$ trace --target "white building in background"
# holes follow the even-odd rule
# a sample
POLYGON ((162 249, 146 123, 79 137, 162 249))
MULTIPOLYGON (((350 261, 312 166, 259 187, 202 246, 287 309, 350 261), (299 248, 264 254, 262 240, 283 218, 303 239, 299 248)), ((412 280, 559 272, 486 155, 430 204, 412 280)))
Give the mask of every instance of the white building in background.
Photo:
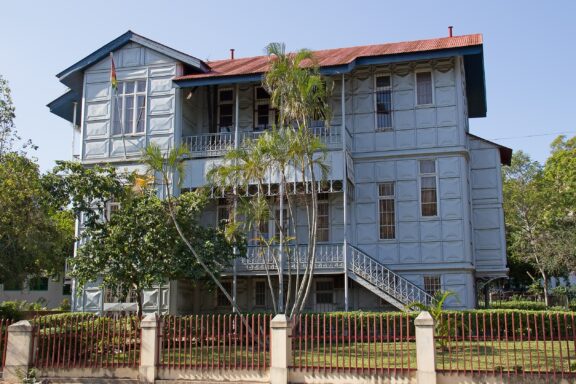
MULTIPOLYGON (((334 91, 330 98, 333 114, 330 126, 318 124, 314 131, 327 145, 331 169, 320 205, 318 265, 308 310, 382 309, 398 306, 440 290, 454 291, 459 299, 450 303, 453 307, 475 307, 477 281, 507 276, 500 166, 510 162, 511 150, 469 133, 469 119, 487 116, 482 35, 466 35, 418 41, 315 51, 322 73, 334 81, 334 91)), ((268 57, 234 58, 205 62, 129 31, 56 75, 70 90, 49 104, 50 111, 75 124, 76 155, 83 164, 110 163, 122 168, 138 169, 141 150, 152 142, 165 149, 184 143, 190 150, 184 188, 195 188, 206 184, 206 171, 238 140, 257 135, 272 125, 275 113, 260 83, 268 62, 268 57), (119 98, 112 97, 110 78, 110 52, 114 57, 119 85, 119 98)), ((144 311, 194 312, 231 310, 225 299, 214 292, 210 300, 192 282, 174 281, 145 293, 144 311)), ((251 247, 237 262, 236 273, 226 273, 225 284, 231 286, 235 280, 238 305, 247 311, 263 310, 270 306, 262 264, 251 247)), ((76 310, 100 310, 116 306, 97 287, 87 288, 74 303, 76 310)), ((214 198, 203 218, 207 225, 216 225, 226 203, 214 198)), ((297 230, 306 230, 304 214, 296 210, 297 230)), ((271 220, 269 232, 276 230, 271 220)), ((276 190, 271 182, 270 195, 276 190)))

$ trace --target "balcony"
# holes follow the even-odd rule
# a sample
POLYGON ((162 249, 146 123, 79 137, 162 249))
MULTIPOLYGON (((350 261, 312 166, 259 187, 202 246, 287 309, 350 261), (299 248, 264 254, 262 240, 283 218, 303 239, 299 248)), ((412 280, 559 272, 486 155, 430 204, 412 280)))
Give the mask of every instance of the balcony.
MULTIPOLYGON (((235 136, 234 132, 221 132, 219 133, 206 133, 182 137, 182 143, 187 148, 190 153, 190 157, 194 158, 215 157, 223 156, 228 150, 234 147, 235 143, 235 136)), ((324 127, 313 127, 313 133, 326 145, 328 150, 335 150, 342 149, 342 142, 341 127, 328 128, 324 127)), ((239 132, 239 145, 242 146, 246 141, 258 138, 264 131, 250 131, 248 132, 239 132)), ((349 142, 351 137, 348 132, 349 142)))
MULTIPOLYGON (((267 269, 271 272, 277 272, 278 268, 279 252, 279 246, 276 245, 269 248, 261 246, 249 246, 246 257, 238 258, 237 271, 240 274, 261 274, 265 273, 267 269)), ((334 272, 342 273, 344 269, 343 243, 333 244, 320 243, 316 245, 316 253, 315 272, 335 273, 334 272)), ((308 245, 285 245, 290 261, 284 259, 284 269, 286 273, 291 269, 294 274, 298 265, 301 274, 305 270, 307 263, 307 255, 308 245)))

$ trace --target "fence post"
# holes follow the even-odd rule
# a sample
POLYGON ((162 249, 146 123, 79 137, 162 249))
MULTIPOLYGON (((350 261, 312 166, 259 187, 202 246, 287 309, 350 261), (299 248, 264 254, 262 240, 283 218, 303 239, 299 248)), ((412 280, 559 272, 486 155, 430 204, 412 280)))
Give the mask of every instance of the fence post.
POLYGON ((422 311, 414 321, 415 326, 416 348, 417 372, 417 383, 436 384, 437 380, 436 371, 436 363, 434 331, 434 320, 428 311, 422 311))
POLYGON ((141 383, 153 384, 157 376, 158 352, 158 341, 159 323, 156 314, 150 314, 145 316, 141 323, 141 349, 140 356, 139 379, 141 383))
POLYGON ((287 384, 289 372, 287 371, 292 360, 292 345, 291 341, 292 323, 285 314, 278 314, 270 321, 271 335, 271 353, 270 384, 287 384))
POLYGON ((8 382, 20 382, 21 379, 18 376, 24 377, 27 373, 29 368, 33 362, 33 327, 29 321, 24 320, 16 323, 8 327, 8 333, 5 364, 3 375, 4 380, 8 382))

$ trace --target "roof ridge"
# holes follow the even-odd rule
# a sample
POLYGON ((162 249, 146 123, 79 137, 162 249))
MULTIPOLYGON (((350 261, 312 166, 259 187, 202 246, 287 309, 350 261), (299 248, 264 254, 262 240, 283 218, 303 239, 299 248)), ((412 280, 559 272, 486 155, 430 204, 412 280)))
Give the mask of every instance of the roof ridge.
MULTIPOLYGON (((450 37, 448 36, 427 39, 423 39, 391 42, 370 44, 350 46, 342 47, 321 49, 315 50, 309 50, 313 53, 326 52, 331 51, 335 51, 345 49, 359 49, 380 46, 386 45, 403 44, 412 44, 424 42, 435 41, 446 39, 459 39, 469 37, 475 37, 479 38, 479 44, 483 43, 483 33, 475 33, 473 34, 458 35, 450 37)), ((235 60, 244 60, 260 58, 267 57, 267 55, 255 55, 253 56, 239 57, 213 60, 205 61, 207 64, 220 63, 235 60)), ((287 53, 295 53, 293 50, 287 53)))

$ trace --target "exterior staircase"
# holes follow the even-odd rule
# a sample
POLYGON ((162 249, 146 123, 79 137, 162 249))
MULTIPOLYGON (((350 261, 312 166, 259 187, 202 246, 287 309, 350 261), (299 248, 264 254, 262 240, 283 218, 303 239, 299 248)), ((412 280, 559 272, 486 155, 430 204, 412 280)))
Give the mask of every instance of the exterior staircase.
POLYGON ((433 300, 432 296, 416 285, 389 269, 381 263, 356 247, 348 245, 348 276, 353 280, 375 294, 384 299, 399 309, 404 310, 406 305, 417 302, 427 305, 432 304, 433 300))
MULTIPOLYGON (((354 281, 401 310, 405 309, 406 305, 416 302, 428 305, 433 304, 433 297, 418 286, 388 268, 383 264, 359 249, 351 245, 347 245, 346 252, 347 265, 345 265, 344 246, 341 242, 337 244, 318 244, 316 250, 316 258, 315 273, 342 273, 346 267, 349 277, 354 281)), ((278 271, 278 247, 264 248, 256 246, 249 246, 246 257, 237 259, 237 273, 244 275, 264 274, 267 270, 271 272, 278 271)), ((298 266, 302 272, 306 267, 307 261, 307 245, 286 245, 292 257, 290 265, 285 261, 284 270, 294 272, 298 266)), ((227 271, 228 275, 233 271, 227 271)))

